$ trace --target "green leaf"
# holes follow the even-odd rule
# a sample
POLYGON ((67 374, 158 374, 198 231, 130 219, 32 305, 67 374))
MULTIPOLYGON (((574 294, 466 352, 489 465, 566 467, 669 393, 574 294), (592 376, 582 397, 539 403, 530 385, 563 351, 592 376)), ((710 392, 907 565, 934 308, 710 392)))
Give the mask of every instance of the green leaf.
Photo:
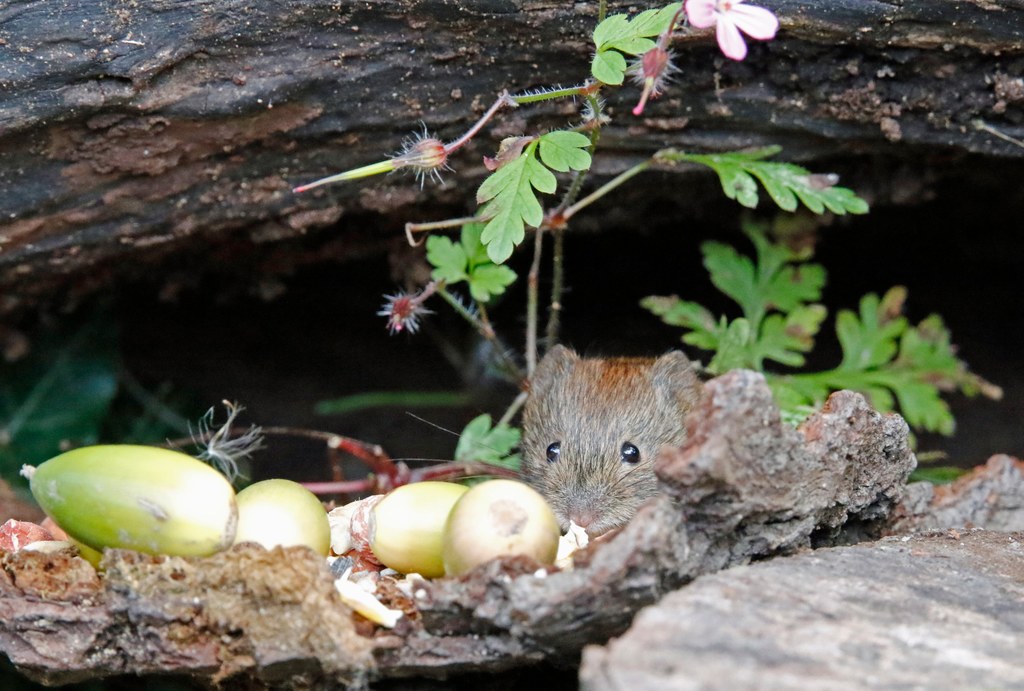
POLYGON ((511 256, 513 249, 525 238, 525 225, 538 226, 543 220, 543 208, 534 191, 550 194, 557 189, 557 179, 535 156, 539 142, 535 140, 526 147, 518 158, 505 164, 485 180, 477 191, 477 201, 483 205, 477 214, 489 218, 479 238, 487 249, 488 256, 495 264, 501 264, 511 256))
POLYGON ((676 152, 663 152, 661 156, 665 160, 693 162, 708 166, 717 173, 726 196, 749 208, 755 208, 759 201, 757 181, 761 183, 773 201, 783 210, 795 211, 800 203, 815 213, 824 213, 826 209, 837 215, 868 213, 868 203, 848 188, 835 186, 836 176, 813 174, 803 167, 789 163, 762 160, 778 153, 780 147, 766 147, 757 150, 716 154, 688 154, 676 152))
POLYGON ((450 285, 464 280, 468 282, 471 296, 478 302, 487 304, 493 296, 502 294, 509 285, 515 281, 517 275, 511 268, 494 264, 489 257, 486 248, 480 240, 485 225, 478 223, 473 223, 463 226, 459 244, 443 236, 431 236, 427 241, 427 259, 435 267, 432 273, 433 280, 444 280, 450 285))
POLYGON ((450 284, 459 282, 468 278, 467 270, 468 262, 467 252, 462 244, 457 244, 445 236, 430 236, 426 241, 427 260, 435 267, 431 275, 434 280, 443 280, 450 284))
POLYGON ((837 315, 836 332, 843 350, 843 359, 839 369, 863 370, 879 366, 891 360, 898 350, 897 340, 907 327, 906 319, 902 317, 893 317, 880 308, 881 304, 876 294, 868 294, 860 301, 860 318, 850 311, 844 310, 837 315))
POLYGON ((632 19, 629 25, 629 30, 632 35, 648 37, 659 35, 668 28, 668 23, 681 7, 682 3, 672 3, 664 7, 652 9, 642 12, 632 19))
POLYGON ((117 389, 119 362, 116 327, 103 316, 91 315, 86 322, 33 335, 31 353, 19 362, 0 364, 0 473, 17 485, 16 478, 22 464, 39 464, 71 446, 95 444, 99 439, 101 425, 108 412, 117 389))
POLYGON ((520 456, 511 452, 520 442, 520 431, 516 428, 503 424, 493 426, 491 415, 483 414, 473 419, 464 429, 459 439, 455 452, 455 460, 461 462, 485 462, 517 470, 520 465, 520 456))
POLYGON ((554 131, 541 136, 539 140, 539 152, 542 162, 551 169, 562 172, 587 170, 591 164, 591 156, 587 150, 591 143, 589 137, 578 132, 564 131, 554 131))
POLYGON ((947 484, 954 481, 969 472, 967 469, 953 466, 936 466, 932 467, 917 467, 911 474, 909 481, 913 482, 926 481, 936 485, 947 484))
POLYGON ((621 85, 625 79, 625 73, 627 69, 627 63, 622 54, 614 51, 597 52, 592 61, 592 75, 599 81, 609 85, 621 85))
POLYGON ((628 33, 629 19, 627 15, 623 14, 619 14, 609 16, 595 27, 592 36, 596 47, 599 50, 608 42, 618 37, 624 36, 628 33))
POLYGON ((745 319, 741 318, 734 320, 725 327, 724 317, 721 326, 723 326, 722 337, 719 342, 717 352, 708 365, 708 369, 715 374, 721 374, 733 369, 751 367, 750 352, 751 331, 749 322, 745 319))
POLYGON ((785 316, 778 314, 771 314, 764 320, 760 334, 755 346, 755 364, 759 365, 766 358, 788 366, 797 367, 804 365, 805 359, 802 354, 813 350, 814 339, 828 311, 821 305, 815 304, 798 307, 785 316))
POLYGON ((747 257, 741 255, 732 247, 718 242, 707 242, 700 246, 704 257, 704 264, 715 287, 741 305, 745 315, 749 317, 758 310, 763 301, 758 293, 757 273, 753 262, 747 257))
POLYGON ((417 391, 371 391, 352 394, 339 398, 318 401, 313 409, 317 415, 342 415, 387 407, 403 408, 416 407, 428 407, 433 408, 466 406, 471 404, 471 395, 460 391, 417 391))
POLYGON ((682 300, 676 296, 665 297, 661 296, 650 296, 640 301, 642 306, 661 318, 666 324, 683 327, 691 331, 683 335, 683 341, 705 350, 717 350, 720 338, 718 323, 712 313, 698 303, 682 300))
POLYGON ((463 226, 461 231, 460 240, 468 259, 469 266, 472 267, 487 263, 491 263, 486 250, 486 246, 481 242, 480 237, 484 228, 485 223, 470 223, 463 226))
POLYGON ((488 303, 492 297, 504 293, 507 287, 516 280, 517 274, 507 266, 489 263, 474 268, 469 282, 470 292, 473 299, 481 303, 488 303))
MULTIPOLYGON (((907 291, 898 285, 880 297, 870 293, 861 299, 858 311, 842 310, 837 315, 835 327, 843 358, 835 369, 786 375, 765 374, 787 421, 800 422, 814 407, 822 405, 830 393, 845 388, 862 393, 878 411, 889 412, 898 408, 912 428, 951 435, 956 423, 940 391, 958 389, 966 395, 981 393, 992 398, 1002 397, 1001 389, 969 371, 957 355, 949 334, 938 315, 930 315, 913 328, 901 314, 907 291)), ((755 225, 743 228, 755 246, 756 260, 740 254, 730 246, 712 242, 703 244, 704 262, 714 286, 740 304, 744 316, 730 321, 724 315, 716 322, 711 312, 698 304, 671 297, 649 296, 640 303, 667 323, 685 328, 683 342, 715 352, 707 369, 717 374, 741 366, 763 371, 766 360, 793 367, 803 366, 827 312, 818 301, 826 278, 823 266, 806 262, 810 253, 793 251, 781 243, 771 243, 755 225)))
POLYGON ((709 242, 702 245, 705 266, 715 287, 737 302, 753 328, 759 331, 762 318, 771 310, 789 312, 806 303, 819 300, 826 278, 825 271, 820 265, 803 263, 784 246, 769 243, 758 230, 749 229, 748 233, 757 248, 757 263, 735 251, 732 247, 719 243, 709 242))
POLYGON ((649 37, 657 36, 669 28, 669 24, 681 6, 681 3, 673 3, 662 8, 643 11, 631 20, 625 15, 621 14, 609 16, 596 27, 593 33, 593 38, 596 50, 592 65, 592 73, 595 78, 604 83, 614 85, 623 84, 627 64, 623 54, 634 56, 643 54, 655 46, 655 42, 649 37))
POLYGON ((908 376, 897 384, 894 382, 893 390, 899 403, 901 412, 911 427, 940 433, 947 436, 953 434, 955 422, 947 403, 940 398, 938 389, 933 384, 908 376))

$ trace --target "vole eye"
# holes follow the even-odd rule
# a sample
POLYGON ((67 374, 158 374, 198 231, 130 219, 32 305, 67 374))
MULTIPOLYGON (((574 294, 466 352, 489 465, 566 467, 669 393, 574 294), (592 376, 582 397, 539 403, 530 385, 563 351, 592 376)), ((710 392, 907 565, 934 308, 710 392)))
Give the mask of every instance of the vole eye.
POLYGON ((630 442, 624 442, 620 451, 620 459, 622 463, 637 464, 640 460, 640 451, 635 445, 630 442))
POLYGON ((560 457, 560 442, 554 442, 547 447, 546 451, 547 459, 549 463, 554 463, 558 461, 560 457))

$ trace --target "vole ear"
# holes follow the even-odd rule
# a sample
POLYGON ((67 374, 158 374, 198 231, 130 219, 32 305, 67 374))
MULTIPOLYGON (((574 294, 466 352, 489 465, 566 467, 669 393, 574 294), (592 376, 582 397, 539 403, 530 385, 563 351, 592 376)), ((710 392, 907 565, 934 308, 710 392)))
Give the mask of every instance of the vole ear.
POLYGON ((657 394, 673 402, 681 409, 685 411, 690 409, 700 398, 702 391, 702 384, 690 360, 680 351, 671 351, 657 359, 652 368, 652 383, 657 394))
POLYGON ((568 377, 579 358, 575 351, 562 345, 556 345, 548 351, 538 364, 531 379, 530 386, 530 394, 539 395, 557 386, 568 377))

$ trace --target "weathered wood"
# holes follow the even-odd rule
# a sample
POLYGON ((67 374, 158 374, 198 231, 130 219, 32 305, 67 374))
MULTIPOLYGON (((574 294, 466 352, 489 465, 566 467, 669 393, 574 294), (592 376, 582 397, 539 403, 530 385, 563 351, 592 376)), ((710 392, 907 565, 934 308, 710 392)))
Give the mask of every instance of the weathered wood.
POLYGON ((1024 633, 1024 533, 950 530, 810 553, 729 570, 700 579, 640 613, 628 633, 606 646, 586 649, 580 675, 583 690, 728 690, 742 688, 859 690, 905 688, 1020 688, 1024 683, 1024 671, 1019 663, 1019 643, 1024 633))
MULTIPOLYGON (((490 0, 486 2, 289 0, 273 3, 208 0, 136 3, 20 0, 0 8, 0 220, 0 313, 7 313, 71 285, 86 290, 123 274, 150 272, 153 259, 184 252, 195 271, 313 233, 318 251, 309 256, 309 242, 278 262, 288 264, 346 254, 397 236, 402 221, 436 218, 437 211, 465 211, 483 171, 480 161, 501 136, 561 125, 575 118, 572 104, 550 104, 506 113, 452 162, 458 171, 447 178, 457 184, 444 191, 400 176, 295 196, 290 187, 330 172, 381 159, 423 124, 447 139, 459 135, 502 90, 577 83, 587 76, 596 3, 490 0), (344 220, 369 214, 388 232, 371 234, 344 220)), ((620 170, 662 145, 717 150, 772 143, 783 144, 790 159, 857 157, 868 165, 866 154, 941 156, 945 171, 951 156, 968 153, 1022 160, 1024 148, 975 125, 979 120, 1009 137, 1024 138, 1024 2, 1018 0, 884 2, 800 0, 765 1, 783 21, 777 41, 755 45, 742 65, 720 57, 708 32, 676 42, 680 70, 675 85, 638 120, 627 111, 638 95, 634 86, 610 95, 611 122, 594 168, 600 175, 620 170)))

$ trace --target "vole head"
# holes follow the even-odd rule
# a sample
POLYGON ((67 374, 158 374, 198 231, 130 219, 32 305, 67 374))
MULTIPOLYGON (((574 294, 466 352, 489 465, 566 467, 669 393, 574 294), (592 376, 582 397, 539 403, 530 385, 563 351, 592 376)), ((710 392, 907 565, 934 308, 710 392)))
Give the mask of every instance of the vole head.
POLYGON ((681 352, 671 352, 655 360, 635 358, 584 359, 565 347, 556 346, 543 358, 531 380, 530 395, 524 410, 522 451, 524 475, 548 500, 565 530, 571 519, 594 536, 624 524, 657 488, 652 463, 663 446, 678 446, 685 440, 684 416, 699 396, 700 383, 688 359, 681 352))

